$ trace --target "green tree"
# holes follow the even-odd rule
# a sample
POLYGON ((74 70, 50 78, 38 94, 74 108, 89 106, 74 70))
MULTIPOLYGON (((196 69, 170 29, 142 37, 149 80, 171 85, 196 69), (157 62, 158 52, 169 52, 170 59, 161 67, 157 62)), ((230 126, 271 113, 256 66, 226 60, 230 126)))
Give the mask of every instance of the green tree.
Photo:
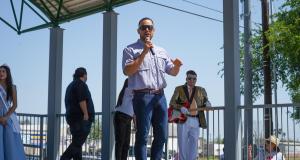
MULTIPOLYGON (((252 89, 253 97, 253 101, 254 101, 260 96, 264 93, 264 89, 263 84, 264 86, 264 81, 263 76, 264 78, 263 65, 263 56, 262 51, 263 53, 262 40, 262 33, 261 26, 256 26, 259 28, 255 30, 253 30, 252 35, 250 41, 251 45, 252 65, 252 70, 253 76, 252 83, 253 91, 252 89)), ((241 39, 240 44, 240 59, 241 57, 240 64, 241 71, 240 73, 241 83, 240 87, 241 89, 241 93, 244 94, 244 83, 245 79, 244 66, 244 54, 245 56, 244 49, 244 38, 243 34, 241 34, 240 39, 241 39)))
MULTIPOLYGON (((280 57, 276 60, 279 62, 278 71, 278 75, 281 79, 283 83, 287 88, 291 96, 292 101, 295 103, 300 103, 300 0, 288 0, 280 7, 280 11, 274 15, 275 22, 271 26, 267 35, 270 42, 270 46, 274 46, 273 49, 274 49, 273 54, 273 59, 280 57)), ((296 119, 300 119, 300 108, 298 107, 292 115, 296 119)))
POLYGON ((224 144, 224 138, 215 138, 214 143, 220 144, 224 144))
POLYGON ((89 139, 94 140, 96 141, 101 140, 102 136, 102 133, 101 120, 95 120, 95 121, 92 125, 91 131, 89 137, 89 139))
MULTIPOLYGON (((300 103, 300 0, 288 0, 280 7, 280 11, 274 15, 273 14, 274 21, 271 25, 267 34, 269 40, 270 54, 272 63, 276 68, 275 75, 276 73, 276 82, 281 81, 284 86, 285 86, 291 97, 291 100, 295 103, 300 103)), ((262 52, 263 48, 262 43, 262 33, 261 26, 256 26, 252 33, 250 41, 251 45, 252 64, 253 82, 253 102, 260 96, 264 93, 263 68, 263 56, 262 52)), ((240 74, 241 80, 241 93, 244 94, 244 43, 243 34, 241 34, 240 39, 240 56, 241 60, 240 66, 241 70, 240 74)), ((300 109, 298 106, 295 111, 291 116, 296 119, 300 119, 300 109)), ((272 88, 274 87, 275 81, 272 81, 272 88)), ((218 73, 222 73, 223 77, 223 69, 218 73)), ((223 64, 223 62, 218 64, 223 64)))
MULTIPOLYGON (((252 85, 253 101, 254 101, 260 96, 264 93, 263 82, 263 62, 262 45, 261 26, 257 26, 258 29, 254 29, 250 40, 251 45, 252 65, 253 78, 252 85)), ((240 82, 241 80, 240 86, 241 90, 241 94, 244 94, 244 83, 245 79, 244 66, 244 54, 245 56, 244 49, 244 37, 242 33, 240 36, 240 82)), ((217 73, 221 75, 222 78, 224 71, 224 62, 219 62, 218 65, 222 66, 222 69, 217 73)))

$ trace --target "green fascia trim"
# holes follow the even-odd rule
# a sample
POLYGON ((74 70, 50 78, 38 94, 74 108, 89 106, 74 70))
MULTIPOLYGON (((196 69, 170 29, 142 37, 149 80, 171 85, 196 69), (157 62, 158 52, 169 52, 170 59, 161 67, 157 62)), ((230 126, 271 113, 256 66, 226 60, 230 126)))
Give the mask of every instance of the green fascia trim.
MULTIPOLYGON (((100 12, 106 9, 105 6, 100 6, 102 7, 96 7, 98 8, 87 10, 89 9, 81 11, 80 13, 74 14, 71 16, 65 16, 60 18, 58 22, 60 24, 71 21, 72 20, 80 18, 96 13, 100 12)), ((53 23, 54 22, 51 22, 47 23, 30 28, 20 31, 20 33, 24 33, 37 30, 46 28, 51 27, 53 27, 58 26, 53 23)))
POLYGON ((113 6, 112 4, 113 8, 114 8, 128 4, 139 1, 141 0, 120 0, 117 2, 113 2, 113 6))
MULTIPOLYGON (((61 18, 60 17, 59 24, 60 24, 71 21, 72 20, 80 18, 96 13, 100 12, 106 9, 105 8, 103 5, 102 8, 99 8, 99 7, 95 9, 89 10, 85 10, 75 15, 75 14, 71 16, 65 16, 61 18)), ((24 33, 33 31, 42 29, 50 27, 54 27, 58 25, 56 25, 52 22, 48 22, 48 23, 43 24, 26 29, 20 31, 21 34, 24 33)), ((17 30, 16 31, 17 33, 17 30)))
MULTIPOLYGON (((108 7, 107 5, 101 5, 94 8, 88 9, 86 9, 81 11, 77 13, 61 17, 59 20, 59 24, 63 24, 62 23, 77 19, 87 16, 104 11, 107 11, 108 7)), ((136 1, 139 1, 137 0, 120 0, 120 1, 112 3, 112 6, 114 6, 114 8, 127 4, 132 3, 136 1)))
MULTIPOLYGON (((109 6, 105 5, 98 6, 90 9, 83 10, 78 13, 71 14, 65 15, 61 17, 58 19, 54 18, 53 20, 52 16, 54 15, 50 15, 49 12, 48 12, 41 7, 36 3, 32 1, 34 0, 29 0, 29 1, 41 10, 49 19, 53 23, 61 24, 65 22, 80 18, 84 17, 85 16, 91 15, 95 13, 101 12, 106 10, 107 12, 109 6)), ((113 8, 127 4, 137 1, 139 0, 118 0, 120 1, 112 2, 111 6, 113 7, 113 8)), ((47 7, 46 9, 48 10, 47 7)))
MULTIPOLYGON (((109 9, 107 5, 102 5, 94 7, 94 8, 82 10, 83 11, 74 14, 70 14, 65 16, 63 16, 58 19, 52 19, 48 13, 50 13, 43 8, 32 0, 27 0, 36 7, 43 13, 46 15, 51 22, 47 22, 43 24, 26 29, 19 31, 3 19, 0 16, 0 20, 1 20, 11 28, 17 32, 19 34, 20 34, 37 30, 43 29, 45 28, 58 26, 58 24, 61 24, 67 22, 87 16, 104 11, 110 11, 113 9, 109 10, 107 9, 109 9)), ((119 1, 110 3, 113 8, 131 3, 138 1, 139 0, 121 0, 119 1)), ((24 1, 24 3, 28 5, 33 11, 45 21, 45 19, 29 4, 24 1)))
POLYGON ((100 6, 99 6, 95 8, 83 10, 80 12, 70 15, 64 16, 59 19, 59 24, 61 24, 65 22, 69 22, 69 21, 81 18, 87 16, 97 13, 104 11, 106 8, 107 7, 102 5, 100 6))

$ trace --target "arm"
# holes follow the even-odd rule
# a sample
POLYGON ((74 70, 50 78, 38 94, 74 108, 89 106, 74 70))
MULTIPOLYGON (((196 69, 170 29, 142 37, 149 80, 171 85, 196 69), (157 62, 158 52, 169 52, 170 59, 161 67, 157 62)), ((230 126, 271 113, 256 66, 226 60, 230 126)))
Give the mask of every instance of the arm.
POLYGON ((9 111, 5 114, 5 118, 6 116, 8 118, 14 111, 15 113, 15 111, 17 107, 17 94, 16 87, 14 84, 12 91, 12 106, 7 110, 9 111))
POLYGON ((182 63, 179 59, 175 59, 174 62, 172 59, 172 61, 174 65, 174 67, 172 67, 170 71, 170 75, 175 76, 179 73, 181 65, 182 65, 182 63))
POLYGON ((6 122, 7 120, 14 111, 15 113, 15 111, 17 107, 17 94, 16 87, 17 86, 13 85, 12 94, 12 105, 8 110, 6 114, 2 117, 0 117, 0 124, 5 125, 6 125, 6 122))
POLYGON ((206 90, 204 88, 200 88, 200 92, 201 91, 204 98, 203 105, 205 107, 211 107, 211 105, 208 99, 206 90))
POLYGON ((180 88, 176 87, 173 94, 171 99, 170 102, 170 106, 171 106, 176 109, 180 109, 182 107, 176 103, 177 100, 179 96, 179 89, 180 88))
POLYGON ((170 74, 170 75, 175 76, 179 73, 180 67, 181 66, 175 66, 171 69, 170 74))
POLYGON ((134 74, 135 72, 136 74, 136 72, 142 63, 144 59, 145 55, 149 52, 146 52, 144 49, 143 51, 135 60, 130 63, 127 64, 124 69, 124 74, 128 76, 130 76, 134 74))
POLYGON ((135 131, 137 127, 136 126, 136 115, 133 115, 133 119, 134 129, 135 131))
POLYGON ((79 104, 82 111, 84 115, 83 120, 88 120, 89 118, 87 107, 87 105, 86 100, 83 100, 82 102, 81 100, 79 104))
POLYGON ((81 82, 77 88, 76 87, 75 93, 78 98, 79 106, 81 110, 83 113, 83 120, 87 120, 89 119, 87 101, 88 99, 88 93, 89 91, 87 86, 83 81, 82 84, 81 82))
MULTIPOLYGON (((146 41, 145 41, 143 50, 141 54, 135 59, 131 62, 125 65, 125 66, 123 70, 123 71, 125 75, 130 76, 137 72, 137 71, 142 63, 146 55, 147 54, 148 54, 151 47, 153 47, 153 46, 150 40, 146 41)), ((123 57, 124 59, 124 55, 128 54, 129 51, 126 48, 123 52, 123 57)))
POLYGON ((118 96, 116 107, 117 105, 117 107, 122 105, 124 95, 125 91, 125 88, 129 85, 125 86, 125 84, 124 84, 118 96))

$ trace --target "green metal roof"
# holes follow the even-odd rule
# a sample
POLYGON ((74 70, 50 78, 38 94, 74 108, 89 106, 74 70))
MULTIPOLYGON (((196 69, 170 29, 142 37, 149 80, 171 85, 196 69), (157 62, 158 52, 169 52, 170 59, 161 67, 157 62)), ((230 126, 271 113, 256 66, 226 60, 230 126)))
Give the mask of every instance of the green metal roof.
POLYGON ((14 30, 19 34, 20 34, 45 28, 58 26, 59 24, 90 15, 100 12, 105 11, 111 11, 113 8, 137 1, 138 0, 20 0, 21 5, 20 6, 19 14, 18 14, 13 0, 6 0, 11 2, 10 3, 12 9, 15 25, 11 24, 8 20, 0 16, 0 21, 1 21, 14 30), (31 26, 28 28, 22 28, 22 23, 24 7, 28 7, 32 12, 42 20, 41 24, 31 26), (21 15, 18 17, 15 15, 21 15))

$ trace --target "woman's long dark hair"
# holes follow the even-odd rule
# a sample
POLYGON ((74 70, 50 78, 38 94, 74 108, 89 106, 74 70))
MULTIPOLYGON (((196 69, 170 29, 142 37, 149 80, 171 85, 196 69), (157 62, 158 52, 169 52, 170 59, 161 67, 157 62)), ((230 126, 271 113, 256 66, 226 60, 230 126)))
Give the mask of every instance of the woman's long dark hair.
POLYGON ((11 73, 10 68, 6 65, 1 65, 0 68, 2 68, 6 70, 7 76, 6 81, 5 79, 6 86, 7 100, 12 100, 12 93, 13 85, 11 73))
POLYGON ((122 104, 122 102, 125 90, 128 86, 128 78, 125 79, 127 80, 125 80, 122 88, 120 92, 118 98, 116 107, 117 106, 123 105, 122 104))

